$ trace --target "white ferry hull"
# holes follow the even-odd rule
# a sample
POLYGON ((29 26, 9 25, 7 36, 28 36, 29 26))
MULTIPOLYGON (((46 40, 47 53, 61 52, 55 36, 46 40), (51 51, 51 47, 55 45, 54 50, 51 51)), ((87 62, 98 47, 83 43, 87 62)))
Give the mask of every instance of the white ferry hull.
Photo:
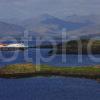
POLYGON ((1 48, 0 49, 2 51, 13 51, 18 50, 22 50, 22 51, 27 49, 27 47, 3 47, 1 48))

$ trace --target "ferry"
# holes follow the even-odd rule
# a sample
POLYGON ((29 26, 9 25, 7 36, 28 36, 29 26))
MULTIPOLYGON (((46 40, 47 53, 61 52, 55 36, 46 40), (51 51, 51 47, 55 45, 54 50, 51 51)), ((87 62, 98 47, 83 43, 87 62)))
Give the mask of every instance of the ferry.
POLYGON ((0 50, 2 50, 6 51, 4 50, 8 51, 11 50, 9 51, 14 50, 24 50, 28 48, 28 46, 27 46, 22 43, 13 43, 11 44, 0 44, 0 50))

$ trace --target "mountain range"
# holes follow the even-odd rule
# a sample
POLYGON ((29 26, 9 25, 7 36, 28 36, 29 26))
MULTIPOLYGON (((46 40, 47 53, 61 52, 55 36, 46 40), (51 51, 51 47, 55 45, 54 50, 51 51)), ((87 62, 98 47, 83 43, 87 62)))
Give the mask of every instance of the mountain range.
POLYGON ((18 36, 23 34, 25 30, 29 31, 29 34, 35 36, 43 36, 54 35, 59 36, 61 33, 63 29, 65 29, 73 35, 80 35, 95 34, 99 34, 100 32, 100 19, 98 15, 81 16, 76 15, 70 16, 68 16, 64 18, 60 18, 53 16, 52 16, 48 14, 42 14, 44 15, 40 15, 40 16, 27 19, 25 19, 16 23, 16 19, 11 21, 12 20, 4 20, 4 19, 0 21, 0 37, 2 36, 13 35, 18 36))
POLYGON ((18 35, 23 34, 23 33, 25 29, 24 27, 17 25, 4 22, 0 21, 0 38, 1 36, 5 36, 18 35))

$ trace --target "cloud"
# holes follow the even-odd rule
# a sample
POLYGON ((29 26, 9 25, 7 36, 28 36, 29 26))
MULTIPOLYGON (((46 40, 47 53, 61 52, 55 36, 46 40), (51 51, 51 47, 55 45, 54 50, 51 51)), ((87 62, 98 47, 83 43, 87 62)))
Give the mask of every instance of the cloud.
POLYGON ((0 15, 3 17, 11 17, 15 16, 19 17, 23 17, 27 16, 28 17, 44 13, 49 13, 53 15, 59 16, 63 16, 66 15, 66 16, 70 14, 100 14, 99 12, 100 6, 100 0, 0 0, 0 15))

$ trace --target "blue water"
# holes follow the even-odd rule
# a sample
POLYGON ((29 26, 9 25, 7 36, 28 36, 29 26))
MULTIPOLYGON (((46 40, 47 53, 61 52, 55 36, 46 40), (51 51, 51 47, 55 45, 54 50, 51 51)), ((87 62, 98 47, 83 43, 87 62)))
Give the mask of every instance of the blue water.
MULTIPOLYGON (((100 100, 100 83, 94 80, 83 79, 75 78, 54 77, 47 77, 49 78, 41 77, 37 77, 35 78, 17 79, 0 79, 0 100, 100 100)), ((31 62, 34 64, 40 64, 38 63, 51 65, 58 66, 78 66, 83 65, 81 66, 88 65, 96 65, 100 64, 100 61, 96 59, 95 60, 90 57, 86 55, 83 55, 82 57, 82 61, 80 58, 78 62, 78 56, 76 55, 63 55, 63 62, 62 59, 62 55, 58 55, 54 56, 55 57, 48 61, 45 59, 41 59, 41 57, 47 58, 49 57, 48 52, 51 50, 49 49, 44 49, 40 50, 41 52, 40 54, 38 50, 37 49, 38 53, 36 55, 36 49, 29 49, 28 54, 29 58, 26 60, 24 56, 24 52, 18 52, 18 55, 14 58, 16 59, 12 59, 12 61, 6 61, 2 58, 9 58, 6 60, 10 60, 14 53, 15 52, 5 52, 3 51, 0 55, 0 66, 3 67, 4 65, 20 63, 27 63, 31 62), (37 57, 37 61, 36 59, 37 57), (41 53, 41 56, 40 55, 41 53), (32 59, 29 59, 30 58, 32 59)), ((100 58, 100 55, 95 55, 96 58, 100 58)), ((25 52, 26 54, 26 51, 25 52)))
POLYGON ((20 63, 27 63, 40 64, 44 64, 56 66, 58 67, 59 66, 63 67, 68 66, 82 66, 95 65, 99 65, 100 63, 100 55, 94 55, 92 56, 96 58, 95 59, 91 57, 88 55, 78 55, 80 56, 76 55, 54 55, 51 59, 48 53, 51 50, 49 49, 40 49, 42 50, 34 49, 29 49, 25 51, 18 51, 18 54, 15 56, 14 56, 15 52, 8 51, 4 51, 0 53, 0 66, 3 67, 1 66, 6 65, 20 63), (28 51, 27 59, 26 60, 25 55, 28 51), (15 58, 11 59, 13 57, 15 58), (10 59, 12 60, 10 61, 9 61, 10 59), (36 52, 37 50, 37 54, 36 52))
POLYGON ((95 81, 91 80, 84 79, 80 79, 76 78, 77 79, 71 78, 58 77, 54 77, 46 78, 41 77, 39 78, 22 79, 14 80, 12 79, 8 80, 4 79, 0 79, 0 100, 100 100, 100 84, 95 81))

